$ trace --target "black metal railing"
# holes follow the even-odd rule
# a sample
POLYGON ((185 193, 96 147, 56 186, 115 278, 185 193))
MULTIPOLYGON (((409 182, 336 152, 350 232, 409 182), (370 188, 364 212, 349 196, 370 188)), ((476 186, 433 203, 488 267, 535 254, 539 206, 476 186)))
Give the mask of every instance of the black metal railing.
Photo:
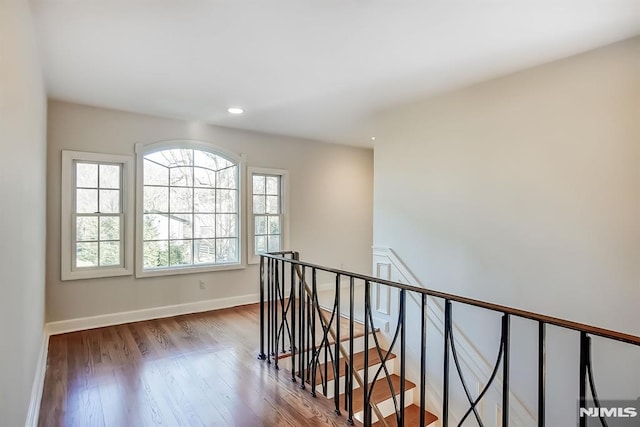
MULTIPOLYGON (((301 261, 297 252, 278 252, 260 256, 260 358, 279 368, 279 362, 284 355, 290 361, 291 379, 315 396, 319 386, 324 396, 331 394, 336 414, 344 411, 350 424, 355 421, 354 401, 360 401, 362 407, 358 418, 367 427, 376 422, 387 427, 383 413, 373 399, 375 387, 387 387, 395 412, 395 426, 405 426, 405 399, 407 368, 407 334, 409 326, 407 320, 407 298, 409 294, 418 305, 419 326, 411 338, 412 342, 419 338, 419 370, 418 387, 419 425, 424 426, 428 420, 427 403, 427 308, 431 298, 444 302, 444 328, 441 419, 442 427, 450 426, 451 359, 470 407, 458 417, 460 426, 472 416, 480 427, 484 425, 478 407, 500 372, 502 383, 501 426, 508 427, 510 422, 510 360, 511 318, 518 318, 536 322, 538 328, 537 381, 537 426, 546 426, 546 330, 550 326, 578 332, 580 336, 579 395, 575 400, 585 407, 589 394, 595 407, 600 408, 593 372, 591 356, 592 336, 640 347, 640 337, 504 306, 301 261), (496 360, 486 384, 474 399, 467 384, 456 347, 453 323, 454 303, 488 310, 501 315, 499 344, 496 360), (397 291, 397 319, 387 344, 382 342, 380 331, 375 327, 371 299, 372 285, 387 286, 397 291), (318 272, 332 278, 329 290, 323 282, 323 294, 329 294, 328 302, 319 303, 318 272), (393 351, 399 363, 399 381, 393 381, 394 373, 387 367, 393 351), (356 367, 357 338, 363 340, 364 362, 360 368, 356 367), (356 285, 364 285, 364 301, 357 301, 356 285), (377 368, 370 369, 369 347, 373 348, 377 368), (348 291, 348 308, 342 309, 341 294, 348 291), (360 319, 356 319, 356 308, 361 302, 364 310, 360 319)), ((579 427, 587 427, 587 418, 579 417, 579 427)), ((599 418, 602 425, 606 427, 606 419, 599 418)))

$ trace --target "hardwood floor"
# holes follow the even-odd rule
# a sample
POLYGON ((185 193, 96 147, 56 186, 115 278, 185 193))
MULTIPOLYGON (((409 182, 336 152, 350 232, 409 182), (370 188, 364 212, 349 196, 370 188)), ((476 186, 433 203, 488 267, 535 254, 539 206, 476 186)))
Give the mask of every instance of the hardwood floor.
POLYGON ((237 426, 242 427, 265 426, 346 426, 346 418, 334 415, 332 405, 322 397, 314 398, 307 392, 299 389, 299 383, 292 383, 290 374, 256 359, 259 345, 258 305, 249 305, 236 308, 121 325, 54 336, 50 338, 48 360, 38 426, 123 426, 237 426))

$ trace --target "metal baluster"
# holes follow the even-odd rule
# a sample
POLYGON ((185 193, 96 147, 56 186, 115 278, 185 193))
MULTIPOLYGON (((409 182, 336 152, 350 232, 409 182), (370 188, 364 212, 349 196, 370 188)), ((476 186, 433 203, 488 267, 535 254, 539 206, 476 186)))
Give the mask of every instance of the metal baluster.
POLYGON ((503 317, 504 357, 503 362, 503 385, 502 408, 502 427, 508 427, 509 423, 509 377, 510 355, 510 315, 505 313, 503 317))
POLYGON ((316 305, 315 303, 317 291, 317 272, 314 267, 312 270, 312 282, 311 309, 312 313, 311 326, 311 333, 313 342, 312 361, 312 368, 311 385, 312 389, 311 394, 314 398, 316 395, 316 383, 317 367, 316 332, 316 305))
POLYGON ((365 310, 364 333, 364 367, 365 365, 363 385, 364 401, 364 426, 370 426, 372 422, 369 387, 368 383, 369 377, 368 371, 369 361, 368 353, 369 345, 369 327, 368 314, 371 309, 370 304, 370 283, 367 279, 365 282, 365 310))
MULTIPOLYGON (((579 382, 579 398, 580 408, 586 408, 586 399, 587 369, 589 349, 589 345, 588 338, 586 332, 580 332, 580 364, 579 373, 580 377, 579 382)), ((587 421, 586 417, 579 417, 579 427, 586 427, 587 421)))
POLYGON ((422 293, 421 298, 421 345, 420 392, 420 427, 424 427, 426 422, 425 417, 426 393, 426 350, 427 328, 426 330, 427 322, 426 312, 427 306, 427 295, 422 293))
POLYGON ((269 257, 267 267, 267 299, 266 303, 267 307, 267 363, 270 364, 271 362, 271 338, 272 328, 271 324, 272 320, 271 307, 272 278, 272 266, 273 260, 269 257))
POLYGON ((300 302, 299 300, 300 308, 300 356, 299 366, 300 368, 301 388, 305 390, 305 356, 308 350, 306 346, 305 338, 307 330, 307 323, 305 323, 305 306, 306 294, 304 287, 306 271, 306 267, 302 266, 301 270, 300 285, 300 302))
POLYGON ((274 260, 274 299, 273 303, 274 305, 274 354, 275 368, 279 370, 278 360, 279 362, 278 350, 279 340, 279 332, 280 328, 278 322, 278 308, 280 288, 279 277, 279 266, 280 264, 278 260, 274 260))
POLYGON ((285 293, 286 285, 285 260, 283 259, 281 262, 281 280, 282 284, 281 291, 280 300, 282 315, 282 320, 281 324, 282 332, 282 338, 281 345, 282 353, 285 353, 285 340, 288 329, 288 323, 286 319, 285 293))
POLYGON ((400 367, 400 409, 399 426, 404 427, 405 403, 405 394, 406 388, 405 384, 406 374, 406 327, 405 329, 406 321, 406 289, 400 289, 400 320, 401 324, 400 347, 401 354, 400 367))
POLYGON ((290 296, 291 318, 291 335, 290 339, 291 353, 291 365, 292 381, 296 383, 296 366, 295 362, 296 356, 296 300, 295 291, 296 287, 295 272, 295 264, 291 263, 290 266, 290 278, 291 292, 290 296))
POLYGON ((335 414, 340 415, 339 393, 340 385, 340 344, 341 334, 340 327, 341 321, 340 302, 340 274, 336 274, 336 304, 337 308, 336 325, 336 338, 334 348, 334 361, 333 365, 334 371, 334 396, 335 414))
POLYGON ((260 352, 257 359, 264 360, 266 359, 264 344, 265 334, 264 327, 265 329, 264 308, 265 301, 264 299, 265 295, 264 288, 264 271, 265 273, 264 263, 265 259, 262 255, 260 258, 260 323, 260 352))
POLYGON ((546 376, 546 336, 545 323, 539 320, 538 353, 538 427, 545 427, 545 398, 546 376))
POLYGON ((354 303, 355 295, 354 297, 355 287, 354 278, 350 276, 350 292, 349 315, 349 351, 348 382, 348 391, 345 395, 347 399, 348 420, 349 424, 353 425, 353 385, 354 369, 353 365, 354 355, 354 303))
POLYGON ((442 423, 443 427, 448 427, 448 420, 449 416, 448 412, 449 406, 449 337, 449 333, 451 326, 451 301, 447 299, 445 302, 445 325, 444 348, 444 362, 443 395, 443 409, 442 413, 443 421, 442 423))

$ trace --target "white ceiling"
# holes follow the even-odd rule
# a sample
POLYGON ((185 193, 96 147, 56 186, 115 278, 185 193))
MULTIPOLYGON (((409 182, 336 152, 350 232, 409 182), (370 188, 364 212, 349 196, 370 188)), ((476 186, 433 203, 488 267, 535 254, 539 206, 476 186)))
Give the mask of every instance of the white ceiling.
POLYGON ((368 118, 374 111, 570 55, 640 34, 640 0, 412 0, 259 0, 32 0, 49 96, 56 99, 135 112, 208 122, 212 124, 368 147, 376 126, 368 118), (233 117, 225 111, 230 106, 242 106, 247 113, 233 117))

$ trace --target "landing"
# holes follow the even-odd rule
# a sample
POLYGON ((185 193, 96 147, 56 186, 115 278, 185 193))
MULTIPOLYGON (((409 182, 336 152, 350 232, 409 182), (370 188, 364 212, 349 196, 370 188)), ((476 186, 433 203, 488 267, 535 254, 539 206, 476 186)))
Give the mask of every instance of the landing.
POLYGON ((277 370, 256 358, 259 340, 259 305, 249 305, 236 308, 101 328, 51 337, 39 426, 89 426, 192 425, 215 426, 345 426, 345 418, 333 415, 333 408, 325 398, 313 398, 291 381, 290 372, 277 370))

